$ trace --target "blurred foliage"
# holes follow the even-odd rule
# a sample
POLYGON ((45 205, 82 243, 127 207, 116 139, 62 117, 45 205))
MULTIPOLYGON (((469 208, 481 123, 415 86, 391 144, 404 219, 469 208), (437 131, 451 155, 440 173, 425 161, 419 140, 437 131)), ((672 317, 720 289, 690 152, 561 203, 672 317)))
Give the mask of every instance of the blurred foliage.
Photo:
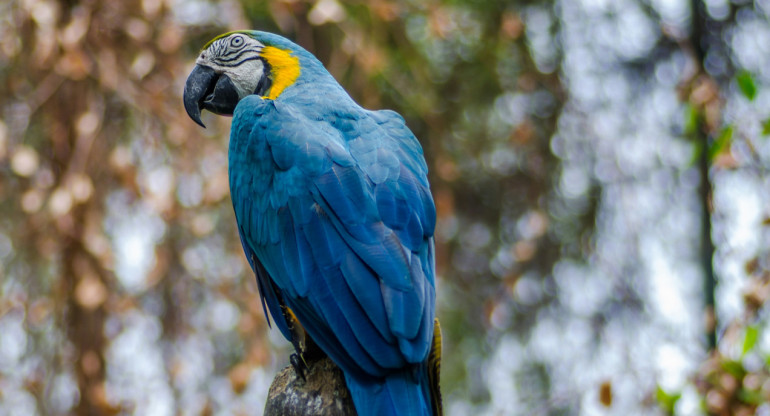
POLYGON ((282 33, 314 53, 359 103, 369 108, 391 108, 401 113, 424 146, 438 211, 437 250, 439 316, 445 329, 443 386, 448 414, 576 414, 661 412, 675 414, 769 412, 767 299, 770 295, 768 180, 770 95, 768 7, 762 2, 707 2, 711 21, 702 33, 703 63, 694 56, 688 25, 694 22, 687 2, 627 1, 347 0, 210 1, 206 0, 13 0, 0 5, 0 265, 0 414, 259 414, 275 370, 287 362, 286 343, 266 326, 252 274, 243 258, 229 201, 226 158, 229 119, 204 114, 206 131, 189 121, 180 103, 183 84, 201 44, 225 30, 252 28, 282 33), (719 349, 707 356, 700 268, 713 260, 700 254, 698 179, 692 161, 704 152, 710 157, 707 222, 713 222, 714 266, 721 275, 717 305, 719 349))
POLYGON ((756 96, 757 92, 757 87, 753 77, 749 72, 743 71, 736 76, 736 81, 741 91, 746 98, 750 100, 754 100, 756 96))
POLYGON ((729 152, 730 146, 732 143, 734 129, 732 125, 727 125, 729 126, 725 126, 711 144, 709 148, 707 157, 709 161, 713 163, 715 158, 719 156, 729 152))
POLYGON ((756 415, 760 406, 766 407, 770 401, 770 352, 762 344, 762 339, 767 328, 766 321, 762 316, 762 310, 770 297, 770 274, 766 270, 757 276, 759 259, 755 259, 747 264, 747 271, 754 276, 744 292, 745 309, 742 317, 731 322, 726 329, 724 337, 733 347, 725 352, 716 351, 702 364, 694 377, 694 383, 702 397, 705 410, 711 415, 756 415))
POLYGON ((656 399, 663 410, 669 415, 675 414, 675 408, 677 403, 681 397, 681 393, 675 393, 671 394, 665 391, 660 387, 658 387, 656 393, 656 399))

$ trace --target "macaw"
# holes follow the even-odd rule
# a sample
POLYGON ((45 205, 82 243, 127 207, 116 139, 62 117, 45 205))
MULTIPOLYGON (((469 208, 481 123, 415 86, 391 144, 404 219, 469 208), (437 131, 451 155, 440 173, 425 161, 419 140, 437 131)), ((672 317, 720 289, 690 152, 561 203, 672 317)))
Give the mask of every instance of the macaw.
POLYGON ((232 115, 228 162, 231 197, 243 249, 255 273, 265 314, 295 347, 292 363, 301 373, 308 340, 316 345, 342 369, 358 415, 441 415, 441 400, 438 385, 441 334, 435 312, 434 230, 437 216, 427 177, 427 167, 420 144, 399 114, 388 110, 372 111, 360 108, 312 54, 284 37, 261 31, 236 31, 217 36, 203 47, 184 88, 184 106, 189 116, 202 127, 201 109, 221 115, 232 115))

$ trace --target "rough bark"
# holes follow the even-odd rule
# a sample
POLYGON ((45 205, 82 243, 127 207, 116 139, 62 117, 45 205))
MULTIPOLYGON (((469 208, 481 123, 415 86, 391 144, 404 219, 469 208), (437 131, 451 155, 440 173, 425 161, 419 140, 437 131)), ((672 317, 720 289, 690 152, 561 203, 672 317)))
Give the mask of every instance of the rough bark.
POLYGON ((355 416, 356 412, 342 372, 328 357, 307 361, 308 368, 305 374, 305 380, 299 377, 294 368, 290 365, 284 368, 275 378, 269 390, 264 416, 355 416))

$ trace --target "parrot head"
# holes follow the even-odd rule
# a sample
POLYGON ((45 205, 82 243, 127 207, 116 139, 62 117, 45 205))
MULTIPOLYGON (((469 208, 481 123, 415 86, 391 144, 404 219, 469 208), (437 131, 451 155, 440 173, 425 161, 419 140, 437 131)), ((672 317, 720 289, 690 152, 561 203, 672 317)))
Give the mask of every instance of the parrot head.
POLYGON ((239 101, 249 95, 255 94, 267 99, 275 99, 288 87, 295 84, 300 74, 300 56, 309 54, 297 45, 280 36, 261 31, 236 31, 217 36, 204 46, 197 58, 195 67, 187 79, 184 91, 184 106, 189 117, 204 128, 200 117, 201 110, 205 109, 220 115, 232 115, 239 101))

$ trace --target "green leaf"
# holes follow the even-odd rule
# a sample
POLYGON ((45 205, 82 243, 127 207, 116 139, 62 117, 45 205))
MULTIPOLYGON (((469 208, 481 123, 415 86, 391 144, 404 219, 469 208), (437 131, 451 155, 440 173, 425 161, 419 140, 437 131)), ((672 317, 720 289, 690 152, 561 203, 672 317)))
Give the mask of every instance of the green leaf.
POLYGON ((698 130, 699 126, 700 115, 697 109, 693 106, 688 103, 685 107, 684 112, 684 124, 683 126, 685 135, 690 136, 694 134, 698 130))
POLYGON ((765 402, 765 396, 760 392, 743 388, 738 390, 738 397, 740 401, 747 404, 756 406, 761 404, 765 402))
POLYGON ((727 125, 720 133, 716 138, 711 145, 708 150, 708 159, 710 162, 714 160, 715 157, 728 150, 731 144, 734 130, 732 125, 727 125))
POLYGON ((669 393, 664 390, 658 385, 656 392, 656 399, 661 408, 662 408, 669 414, 674 414, 674 409, 676 404, 681 397, 681 393, 669 393))
POLYGON ((762 135, 766 136, 770 135, 770 118, 767 119, 762 122, 762 135))
POLYGON ((704 144, 699 141, 695 141, 691 143, 693 143, 692 152, 691 158, 689 162, 689 166, 693 166, 698 164, 701 156, 704 150, 704 144))
POLYGON ((732 375, 738 379, 740 379, 744 376, 746 372, 741 362, 732 360, 726 360, 722 362, 722 368, 732 375))
POLYGON ((745 97, 752 101, 753 101, 756 96, 757 92, 757 87, 753 77, 748 71, 742 71, 736 76, 736 80, 741 91, 745 97))
POLYGON ((744 339, 742 352, 742 356, 745 356, 748 352, 752 350, 757 343, 759 336, 759 329, 755 326, 748 326, 746 329, 744 339))

